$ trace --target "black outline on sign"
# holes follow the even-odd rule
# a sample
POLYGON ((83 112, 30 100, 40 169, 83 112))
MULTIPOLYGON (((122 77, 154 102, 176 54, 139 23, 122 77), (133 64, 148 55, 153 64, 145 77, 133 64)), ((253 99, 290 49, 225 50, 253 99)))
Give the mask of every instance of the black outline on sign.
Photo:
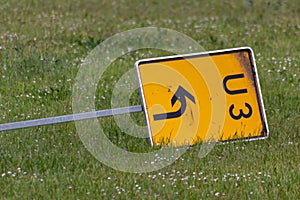
POLYGON ((181 86, 179 84, 179 86, 175 93, 171 99, 171 102, 172 108, 176 102, 179 101, 181 104, 180 108, 176 111, 172 112, 157 114, 153 115, 154 120, 162 120, 176 118, 180 117, 185 112, 187 104, 186 105, 186 100, 187 98, 191 100, 194 104, 195 102, 196 104, 194 96, 192 95, 186 90, 181 86))

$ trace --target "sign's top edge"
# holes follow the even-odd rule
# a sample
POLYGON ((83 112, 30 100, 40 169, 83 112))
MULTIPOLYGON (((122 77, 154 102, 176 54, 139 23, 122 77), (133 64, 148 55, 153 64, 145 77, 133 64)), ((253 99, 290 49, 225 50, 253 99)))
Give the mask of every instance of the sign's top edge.
POLYGON ((142 64, 148 64, 154 62, 161 62, 174 60, 181 59, 188 59, 200 57, 205 56, 211 56, 226 53, 230 53, 238 51, 249 51, 249 53, 253 55, 253 51, 251 47, 245 46, 246 47, 241 47, 225 49, 209 51, 200 52, 185 54, 180 54, 176 55, 159 57, 142 59, 137 61, 136 61, 135 65, 136 67, 142 64))

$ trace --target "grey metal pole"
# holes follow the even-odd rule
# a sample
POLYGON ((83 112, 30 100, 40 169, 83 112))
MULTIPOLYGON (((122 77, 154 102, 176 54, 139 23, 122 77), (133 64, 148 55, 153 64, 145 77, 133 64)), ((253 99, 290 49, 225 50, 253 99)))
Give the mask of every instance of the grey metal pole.
POLYGON ((46 125, 55 124, 74 121, 96 118, 108 116, 124 114, 129 113, 139 112, 143 111, 143 109, 141 105, 136 105, 138 106, 133 106, 118 108, 102 110, 95 111, 89 112, 79 113, 53 117, 30 120, 0 124, 0 131, 4 131, 9 130, 24 128, 38 126, 46 125))

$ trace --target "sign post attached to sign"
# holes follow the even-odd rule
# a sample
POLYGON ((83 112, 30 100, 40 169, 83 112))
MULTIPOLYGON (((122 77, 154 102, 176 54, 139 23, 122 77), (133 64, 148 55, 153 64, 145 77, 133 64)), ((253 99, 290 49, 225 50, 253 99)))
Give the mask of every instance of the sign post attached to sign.
POLYGON ((268 135, 268 127, 253 53, 250 47, 243 47, 241 48, 229 49, 209 52, 154 58, 137 61, 135 65, 140 88, 143 105, 140 105, 81 113, 17 122, 13 122, 0 124, 0 132, 2 131, 81 120, 135 112, 139 112, 144 111, 151 145, 171 145, 175 146, 190 145, 200 142, 213 142, 239 140, 244 139, 249 140, 266 138, 268 135))

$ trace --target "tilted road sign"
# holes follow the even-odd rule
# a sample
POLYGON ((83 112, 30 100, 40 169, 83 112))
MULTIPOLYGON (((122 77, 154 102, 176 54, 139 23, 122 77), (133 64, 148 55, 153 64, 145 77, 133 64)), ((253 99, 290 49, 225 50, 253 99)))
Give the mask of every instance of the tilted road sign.
POLYGON ((240 48, 194 54, 148 59, 138 61, 136 65, 147 122, 150 140, 152 144, 162 144, 171 143, 174 145, 194 144, 200 141, 223 141, 241 139, 250 139, 263 138, 267 136, 268 130, 256 68, 252 50, 247 48, 240 48))

